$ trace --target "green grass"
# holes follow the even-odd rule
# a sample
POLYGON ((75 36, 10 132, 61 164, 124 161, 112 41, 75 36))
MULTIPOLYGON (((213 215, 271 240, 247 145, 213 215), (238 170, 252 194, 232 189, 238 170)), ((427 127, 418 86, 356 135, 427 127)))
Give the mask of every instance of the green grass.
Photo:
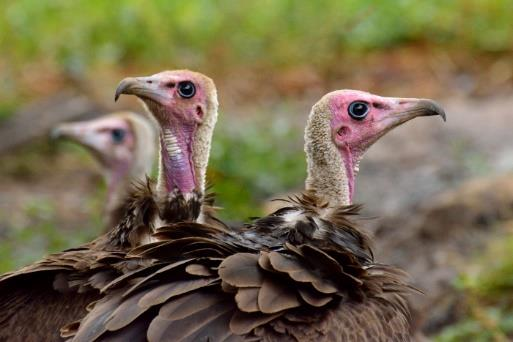
POLYGON ((513 336, 513 310, 503 310, 496 308, 486 308, 474 314, 477 318, 473 316, 445 329, 443 333, 434 340, 440 342, 449 342, 470 341, 481 342, 504 341, 509 341, 508 336, 513 336))
MULTIPOLYGON (((17 207, 16 213, 2 207, 0 211, 0 273, 15 269, 40 259, 44 255, 82 244, 97 236, 103 228, 102 217, 102 208, 104 203, 105 189, 101 185, 92 190, 92 195, 77 193, 83 200, 82 215, 87 214, 87 219, 71 225, 59 220, 67 208, 52 197, 50 188, 48 194, 40 193, 32 197, 20 196, 15 193, 8 193, 15 202, 23 200, 17 207)), ((59 144, 48 144, 43 139, 32 144, 24 146, 12 154, 3 156, 0 165, 0 178, 5 177, 2 181, 5 185, 11 180, 31 184, 35 181, 47 177, 53 177, 54 173, 62 175, 63 171, 58 169, 65 163, 56 163, 56 158, 65 154, 66 162, 74 163, 77 168, 90 168, 93 162, 91 154, 74 144, 69 143, 59 144)), ((74 191, 74 185, 70 184, 69 191, 74 191)))
MULTIPOLYGON (((100 215, 93 215, 81 226, 76 227, 72 230, 68 230, 62 229, 56 219, 56 210, 58 210, 54 203, 47 201, 33 200, 25 204, 23 224, 12 227, 4 232, 0 246, 0 273, 19 268, 41 258, 42 256, 53 252, 57 252, 83 243, 90 240, 99 234, 102 226, 100 215)), ((96 200, 91 199, 91 204, 95 207, 98 207, 92 203, 96 200)), ((94 214, 94 209, 90 211, 94 214)))
POLYGON ((444 342, 471 341, 505 341, 513 339, 513 259, 511 251, 513 251, 513 236, 510 235, 493 243, 479 258, 477 266, 461 275, 455 287, 464 294, 466 310, 465 316, 457 323, 444 329, 437 337, 435 341, 444 342))
POLYGON ((7 55, 25 60, 49 59, 73 66, 99 62, 112 63, 125 62, 168 63, 185 60, 193 64, 207 63, 210 57, 220 57, 229 61, 251 62, 265 57, 272 62, 313 62, 323 58, 323 53, 345 53, 347 49, 385 48, 405 42, 419 40, 438 44, 455 43, 492 51, 511 51, 513 32, 509 14, 513 12, 513 3, 507 0, 435 1, 423 2, 404 0, 394 2, 353 0, 345 1, 324 0, 313 2, 300 2, 288 0, 276 1, 269 0, 234 3, 228 0, 179 2, 162 0, 149 2, 138 0, 119 2, 92 0, 79 0, 71 2, 63 0, 45 1, 21 0, 14 2, 4 2, 0 7, 3 18, 0 28, 3 33, 2 45, 11 47, 3 50, 7 55))

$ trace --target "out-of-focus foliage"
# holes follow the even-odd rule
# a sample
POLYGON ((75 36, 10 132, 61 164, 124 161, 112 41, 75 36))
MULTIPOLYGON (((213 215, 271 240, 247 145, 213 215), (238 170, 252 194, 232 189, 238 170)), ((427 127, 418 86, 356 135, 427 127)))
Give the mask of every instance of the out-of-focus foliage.
POLYGON ((89 222, 85 222, 82 227, 76 227, 71 231, 63 231, 55 221, 55 211, 58 210, 51 202, 35 200, 25 206, 25 214, 27 219, 26 224, 21 225, 7 231, 0 245, 0 272, 3 272, 18 268, 40 258, 49 252, 56 252, 74 246, 78 246, 84 242, 89 240, 98 234, 101 226, 99 216, 95 218, 92 214, 89 222))
MULTIPOLYGON (((61 181, 66 189, 76 196, 77 202, 81 203, 81 215, 87 219, 75 220, 76 224, 64 224, 59 220, 68 209, 67 205, 54 196, 54 192, 50 191, 36 194, 37 190, 33 188, 34 196, 28 195, 28 199, 19 194, 12 194, 12 198, 1 198, 5 200, 15 202, 23 197, 23 204, 20 210, 12 211, 7 208, 1 207, 0 214, 0 273, 18 268, 39 259, 46 254, 77 246, 98 236, 103 228, 103 209, 106 190, 101 182, 94 187, 89 195, 80 192, 73 181, 75 177, 66 180, 61 174, 61 181)), ((7 178, 2 180, 4 186, 12 180, 26 182, 30 190, 32 181, 46 177, 54 171, 57 166, 59 157, 66 159, 60 161, 60 167, 64 164, 70 164, 71 167, 88 169, 94 162, 90 152, 72 143, 65 143, 57 145, 38 141, 38 143, 20 148, 14 154, 3 156, 0 165, 0 176, 7 178)))
POLYGON ((513 249, 513 235, 496 242, 480 257, 477 265, 470 271, 464 272, 455 286, 464 294, 466 310, 466 316, 458 323, 445 329, 435 340, 442 342, 471 341, 509 341, 513 336, 513 258, 511 257, 513 249))
POLYGON ((406 41, 422 41, 440 44, 452 43, 491 51, 512 50, 513 30, 510 15, 513 11, 513 2, 506 0, 489 0, 429 1, 399 0, 392 4, 388 1, 364 1, 358 0, 340 1, 324 0, 312 2, 276 1, 269 0, 234 3, 230 1, 149 1, 133 0, 120 2, 93 0, 68 1, 64 0, 43 1, 31 0, 11 1, 0 5, 3 56, 19 63, 37 60, 55 61, 72 68, 98 63, 129 63, 170 64, 187 61, 195 68, 210 62, 210 57, 226 65, 234 62, 246 64, 265 59, 266 63, 319 63, 337 53, 343 54, 355 49, 384 48, 406 41))
POLYGON ((95 67, 112 68, 136 66, 139 72, 177 67, 186 67, 205 71, 233 69, 237 65, 275 69, 306 65, 328 73, 334 66, 344 64, 344 57, 357 55, 370 50, 384 49, 410 42, 435 45, 440 48, 452 47, 456 51, 467 50, 495 52, 511 52, 513 45, 513 26, 511 22, 513 2, 509 0, 489 0, 421 1, 409 0, 387 1, 349 0, 343 1, 325 0, 315 1, 267 0, 244 2, 222 1, 153 1, 131 0, 124 1, 78 0, 74 1, 60 0, 43 1, 35 0, 20 0, 0 2, 0 67, 3 71, 0 75, 0 91, 4 99, 18 95, 17 83, 21 80, 27 82, 43 70, 47 73, 71 72, 78 75, 93 71, 95 67))
POLYGON ((213 182, 213 190, 219 193, 219 204, 226 208, 220 213, 222 217, 233 220, 243 220, 251 216, 260 215, 260 206, 262 201, 269 198, 301 185, 306 175, 306 165, 304 153, 302 147, 302 131, 291 125, 291 119, 282 117, 270 122, 264 122, 255 118, 248 118, 228 125, 222 117, 215 132, 211 156, 209 179, 213 182))

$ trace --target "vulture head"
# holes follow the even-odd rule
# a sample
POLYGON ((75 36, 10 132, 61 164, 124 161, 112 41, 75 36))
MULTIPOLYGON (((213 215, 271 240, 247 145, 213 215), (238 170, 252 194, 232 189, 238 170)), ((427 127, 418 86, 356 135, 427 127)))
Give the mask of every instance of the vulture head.
POLYGON ((339 90, 327 94, 312 107, 305 132, 305 151, 307 155, 308 173, 306 184, 307 190, 312 190, 327 197, 333 204, 342 205, 350 204, 355 190, 355 179, 359 169, 360 160, 369 147, 381 137, 394 128, 416 117, 436 115, 441 116, 445 121, 445 112, 436 102, 427 99, 383 97, 365 92, 354 90, 339 90))
POLYGON ((122 94, 130 94, 138 97, 158 122, 160 129, 160 167, 158 187, 161 192, 170 193, 177 191, 183 194, 195 193, 203 193, 211 140, 217 117, 217 92, 213 81, 202 74, 186 70, 160 72, 152 76, 142 77, 131 77, 123 79, 116 90, 115 100, 122 94))
POLYGON ((137 180, 144 180, 145 176, 151 173, 156 151, 156 134, 154 126, 146 119, 140 115, 129 112, 117 112, 93 120, 60 124, 52 130, 52 137, 57 138, 64 138, 75 142, 90 150, 102 166, 108 190, 108 196, 107 211, 108 215, 115 215, 115 211, 120 207, 131 183, 137 180))

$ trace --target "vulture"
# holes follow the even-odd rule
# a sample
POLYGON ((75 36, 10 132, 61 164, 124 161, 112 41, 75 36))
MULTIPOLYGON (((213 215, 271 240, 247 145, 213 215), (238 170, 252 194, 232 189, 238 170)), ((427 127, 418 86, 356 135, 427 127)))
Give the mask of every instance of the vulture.
POLYGON ((343 90, 326 94, 312 109, 305 132, 305 149, 308 161, 308 175, 304 194, 288 200, 288 205, 265 217, 257 219, 241 228, 233 229, 200 222, 177 222, 160 227, 153 236, 155 241, 137 247, 129 252, 126 262, 135 259, 146 264, 115 279, 102 288, 102 298, 88 306, 89 312, 81 321, 64 327, 63 332, 74 341, 354 341, 410 341, 412 336, 410 317, 406 296, 416 290, 408 284, 407 276, 399 269, 374 262, 369 239, 355 221, 360 207, 351 204, 359 162, 367 149, 388 131, 415 117, 431 115, 446 116, 441 107, 431 100, 388 98, 354 90, 343 90))
POLYGON ((146 265, 150 261, 125 258, 127 251, 153 239, 150 234, 159 222, 170 223, 203 221, 218 225, 211 215, 210 198, 203 195, 211 139, 217 118, 217 95, 215 85, 211 79, 201 74, 186 70, 163 72, 149 77, 127 78, 121 82, 116 92, 116 100, 122 93, 138 95, 159 123, 160 149, 160 166, 158 179, 155 186, 150 180, 137 184, 128 194, 126 210, 118 224, 108 232, 87 244, 50 255, 39 261, 14 272, 0 276, 0 341, 48 341, 61 340, 59 328, 81 318, 86 314, 86 305, 101 298, 99 290, 116 277, 146 265))
POLYGON ((130 112, 117 112, 89 121, 66 123, 60 124, 52 130, 52 138, 64 138, 75 142, 89 149, 101 165, 107 189, 107 198, 105 211, 107 231, 117 225, 121 219, 124 212, 129 190, 132 183, 144 181, 147 174, 151 173, 156 151, 156 134, 154 126, 146 119, 140 115, 130 112))

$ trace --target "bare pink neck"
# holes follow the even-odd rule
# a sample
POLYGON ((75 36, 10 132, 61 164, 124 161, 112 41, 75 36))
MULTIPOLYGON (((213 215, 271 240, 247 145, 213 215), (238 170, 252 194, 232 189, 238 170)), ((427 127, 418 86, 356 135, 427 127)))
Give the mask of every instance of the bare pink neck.
POLYGON ((196 182, 195 171, 192 156, 192 142, 195 131, 195 126, 186 126, 179 129, 175 127, 166 128, 162 131, 160 136, 161 148, 160 152, 161 154, 161 173, 160 178, 164 183, 166 192, 169 193, 177 189, 183 193, 191 193, 196 187, 196 182))

